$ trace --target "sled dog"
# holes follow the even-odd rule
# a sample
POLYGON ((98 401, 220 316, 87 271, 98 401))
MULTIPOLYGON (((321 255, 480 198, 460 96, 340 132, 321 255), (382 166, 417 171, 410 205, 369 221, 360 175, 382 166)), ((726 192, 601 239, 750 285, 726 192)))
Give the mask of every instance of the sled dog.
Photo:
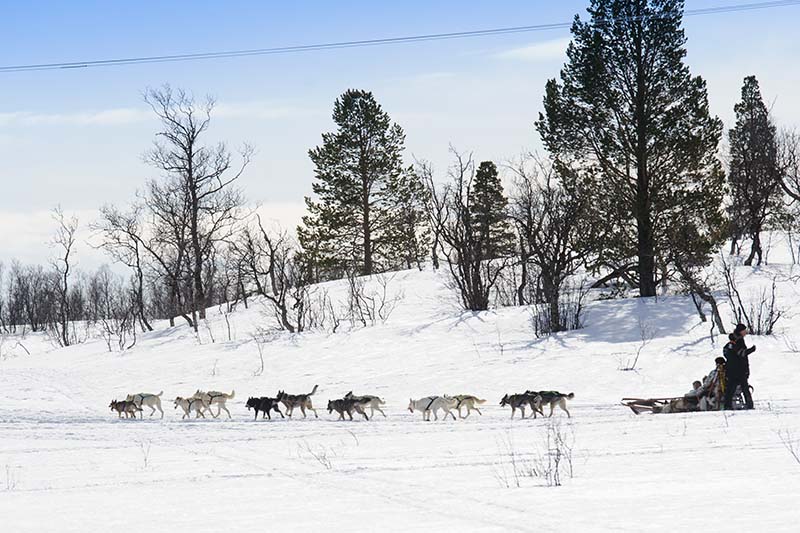
POLYGON ((350 420, 353 420, 352 412, 354 411, 364 416, 365 420, 370 420, 363 408, 368 405, 368 401, 364 401, 353 397, 334 400, 329 400, 327 408, 328 412, 331 413, 335 410, 339 415, 338 420, 345 420, 344 415, 347 414, 350 420))
POLYGON ((121 418, 123 413, 125 414, 125 418, 136 418, 136 413, 137 411, 141 412, 143 410, 140 407, 136 406, 134 402, 125 400, 126 401, 122 401, 112 400, 109 406, 110 410, 118 412, 118 417, 121 418))
POLYGON ((318 418, 317 412, 313 407, 311 398, 316 392, 319 385, 315 385, 311 392, 306 394, 293 395, 287 394, 283 391, 278 391, 277 398, 285 407, 287 416, 291 417, 294 409, 299 406, 304 418, 306 418, 306 409, 313 411, 316 418, 318 418))
POLYGON ((369 407, 371 411, 369 416, 373 417, 376 410, 380 412, 385 417, 387 416, 380 406, 385 404, 384 400, 376 396, 368 395, 355 396, 350 390, 344 397, 344 399, 353 399, 358 401, 361 403, 367 403, 363 406, 364 408, 369 407))
POLYGON ((204 399, 200 398, 190 397, 191 398, 176 397, 174 404, 176 410, 179 406, 184 411, 184 415, 182 416, 182 420, 190 416, 191 411, 195 411, 196 415, 195 418, 204 417, 205 419, 204 412, 210 409, 208 404, 204 399))
MULTIPOLYGON (((163 419, 164 415, 161 404, 161 397, 163 394, 163 390, 157 394, 144 393, 128 394, 125 401, 131 401, 135 403, 137 407, 148 406, 151 410, 150 416, 153 416, 157 409, 161 414, 161 418, 163 419)), ((140 417, 143 417, 143 413, 140 413, 140 417)))
POLYGON ((473 410, 478 412, 478 414, 482 416, 482 412, 475 406, 483 404, 487 401, 486 400, 480 399, 475 396, 469 395, 454 395, 453 397, 456 401, 456 408, 458 411, 459 418, 467 418, 473 410), (466 416, 462 416, 461 408, 466 407, 466 416))
POLYGON ((208 410, 212 415, 212 417, 216 418, 220 415, 222 410, 225 410, 228 415, 229 419, 232 418, 230 413, 226 406, 226 401, 235 397, 235 391, 233 391, 229 394, 217 391, 201 391, 198 389, 193 396, 193 398, 204 400, 204 403, 208 405, 208 410), (214 405, 217 405, 218 411, 216 415, 213 414, 213 410, 210 408, 214 405))
POLYGON ((574 393, 563 394, 557 391, 526 391, 526 394, 530 394, 539 395, 541 398, 541 405, 545 406, 549 405, 550 409, 549 418, 553 415, 554 407, 559 406, 567 414, 568 418, 572 418, 566 406, 566 400, 570 400, 574 398, 574 393))
POLYGON ((456 408, 457 402, 454 398, 445 395, 443 396, 429 396, 416 400, 410 399, 408 409, 412 414, 415 410, 423 413, 423 420, 430 421, 431 412, 434 416, 434 420, 438 420, 437 410, 444 410, 444 420, 449 414, 455 421, 457 417, 450 411, 456 408))
POLYGON ((247 401, 246 406, 248 410, 253 409, 255 410, 255 416, 254 420, 257 420, 258 412, 262 411, 262 420, 267 418, 271 420, 270 411, 274 411, 281 415, 282 418, 285 418, 279 407, 279 403, 277 398, 262 397, 258 398, 250 397, 247 401))
POLYGON ((544 416, 541 407, 541 398, 538 394, 525 392, 521 394, 504 395, 500 402, 500 406, 503 407, 507 405, 510 405, 512 409, 511 418, 513 419, 515 413, 518 408, 521 412, 522 418, 525 419, 525 407, 526 405, 530 406, 534 418, 537 418, 537 411, 544 416))

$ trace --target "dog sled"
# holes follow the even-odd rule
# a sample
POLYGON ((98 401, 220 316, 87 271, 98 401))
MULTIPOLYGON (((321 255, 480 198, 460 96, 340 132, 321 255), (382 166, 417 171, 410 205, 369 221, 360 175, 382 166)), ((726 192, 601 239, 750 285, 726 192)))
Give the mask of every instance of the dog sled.
MULTIPOLYGON (((722 398, 707 395, 699 397, 684 396, 657 398, 623 398, 621 403, 632 410, 637 415, 648 412, 655 414, 722 410, 722 398)), ((733 398, 733 410, 744 410, 746 406, 742 389, 738 386, 733 398)))

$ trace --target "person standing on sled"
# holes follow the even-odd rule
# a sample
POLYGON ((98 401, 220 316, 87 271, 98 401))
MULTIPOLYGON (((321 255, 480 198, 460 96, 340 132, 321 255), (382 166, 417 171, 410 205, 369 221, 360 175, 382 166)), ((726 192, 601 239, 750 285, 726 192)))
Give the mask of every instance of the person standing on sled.
POLYGON ((734 333, 729 336, 730 341, 723 350, 723 354, 727 360, 726 369, 726 373, 727 381, 725 395, 724 408, 728 410, 732 409, 732 401, 738 385, 744 395, 746 409, 753 409, 753 402, 748 382, 749 376, 749 354, 755 351, 755 346, 748 348, 744 341, 744 337, 747 333, 746 325, 740 324, 735 327, 734 333))

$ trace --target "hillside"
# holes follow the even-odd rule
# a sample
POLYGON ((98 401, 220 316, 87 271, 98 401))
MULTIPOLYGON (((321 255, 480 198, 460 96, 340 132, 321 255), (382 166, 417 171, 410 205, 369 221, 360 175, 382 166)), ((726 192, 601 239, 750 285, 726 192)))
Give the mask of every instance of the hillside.
MULTIPOLYGON (((704 526, 712 516, 717 526, 788 532, 798 516, 794 500, 800 488, 800 467, 781 440, 793 442, 800 451, 800 396, 795 385, 800 366, 796 286, 787 254, 774 252, 768 268, 737 267, 742 294, 753 294, 777 275, 780 305, 787 310, 775 336, 748 338, 759 349, 751 358, 756 411, 727 414, 719 412, 636 417, 618 403, 622 396, 678 396, 710 370, 721 349, 721 337, 713 345, 688 296, 669 296, 650 301, 631 298, 591 302, 584 329, 543 339, 533 337, 527 308, 506 308, 480 313, 461 313, 440 272, 398 272, 388 287, 404 296, 385 324, 347 331, 275 335, 264 349, 265 370, 259 375, 258 347, 251 337, 258 327, 273 324, 262 301, 230 313, 231 341, 219 309, 209 310, 208 327, 197 337, 185 324, 171 329, 161 322, 130 351, 109 353, 102 339, 59 350, 33 334, 23 340, 30 354, 8 348, 15 339, 8 338, 0 369, 0 515, 9 531, 37 531, 57 518, 59 531, 159 530, 182 531, 277 529, 428 530, 673 530, 704 526), (498 407, 503 393, 548 388, 575 393, 570 418, 557 411, 555 426, 543 420, 509 420, 510 410, 498 407), (314 401, 321 419, 254 421, 243 405, 248 396, 306 392, 319 385, 314 401), (573 478, 565 477, 562 487, 549 487, 543 477, 514 477, 512 463, 531 465, 541 458, 547 432, 560 431, 572 444, 573 478), (466 393, 487 399, 482 416, 428 423, 406 409, 410 397, 466 393), (191 394, 198 388, 237 392, 229 404, 234 420, 181 421, 170 399, 191 394), (323 409, 328 401, 350 391, 384 397, 388 419, 339 423, 323 409), (131 391, 164 392, 165 419, 119 420, 108 409, 108 402, 131 391), (647 339, 635 371, 621 371, 641 346, 643 333, 647 339), (738 510, 728 519, 720 508, 738 510)), ((330 294, 342 293, 342 284, 331 283, 330 294)))

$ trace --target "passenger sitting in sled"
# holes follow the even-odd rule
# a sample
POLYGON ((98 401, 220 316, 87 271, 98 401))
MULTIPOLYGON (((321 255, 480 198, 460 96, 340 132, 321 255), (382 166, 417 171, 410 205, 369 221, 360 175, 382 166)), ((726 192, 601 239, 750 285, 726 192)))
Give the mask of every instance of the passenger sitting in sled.
POLYGON ((706 391, 705 402, 701 399, 700 410, 718 410, 722 405, 722 401, 724 397, 726 365, 724 357, 717 357, 715 360, 716 367, 703 379, 703 387, 706 391))

